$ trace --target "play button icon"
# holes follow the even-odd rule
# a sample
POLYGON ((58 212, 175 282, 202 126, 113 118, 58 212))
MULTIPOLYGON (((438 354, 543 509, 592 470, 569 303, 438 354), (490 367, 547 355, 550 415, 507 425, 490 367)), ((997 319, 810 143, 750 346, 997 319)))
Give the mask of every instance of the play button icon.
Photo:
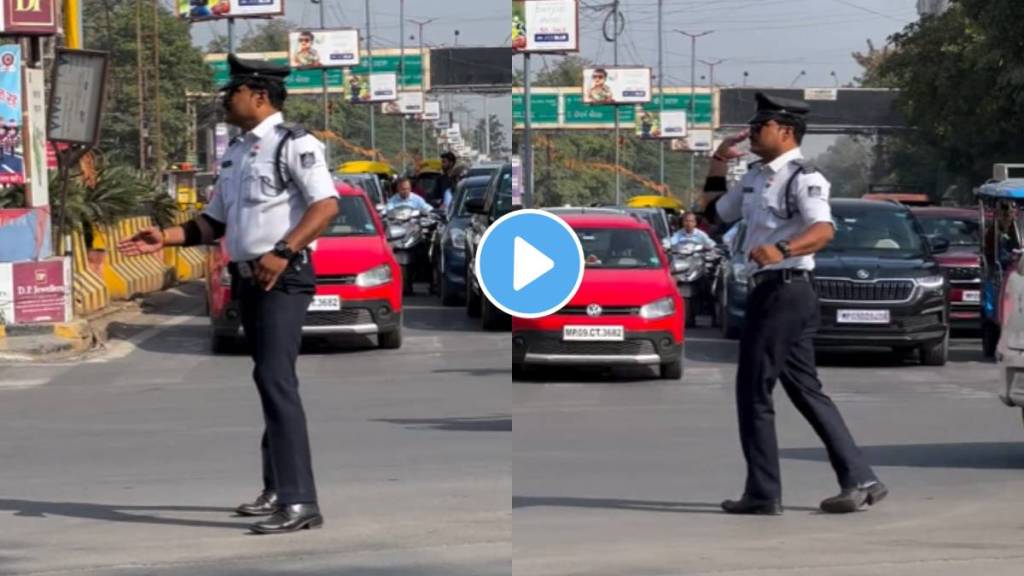
POLYGON ((499 309, 513 316, 524 318, 536 318, 548 315, 560 309, 568 303, 579 288, 583 276, 584 264, 582 247, 576 234, 566 222, 551 213, 539 210, 518 210, 499 219, 489 227, 482 238, 476 255, 474 271, 484 295, 499 309))
POLYGON ((554 261, 523 239, 517 236, 514 240, 513 275, 513 289, 518 292, 554 268, 554 261))

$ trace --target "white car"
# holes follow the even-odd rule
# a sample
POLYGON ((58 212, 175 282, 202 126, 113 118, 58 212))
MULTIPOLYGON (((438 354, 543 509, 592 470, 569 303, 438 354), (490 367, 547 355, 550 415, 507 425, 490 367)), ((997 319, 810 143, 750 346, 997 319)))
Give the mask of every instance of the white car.
POLYGON ((1007 406, 1024 408, 1024 260, 1020 260, 1013 271, 1006 276, 1002 305, 1004 316, 996 357, 1001 369, 1000 397, 1007 406))

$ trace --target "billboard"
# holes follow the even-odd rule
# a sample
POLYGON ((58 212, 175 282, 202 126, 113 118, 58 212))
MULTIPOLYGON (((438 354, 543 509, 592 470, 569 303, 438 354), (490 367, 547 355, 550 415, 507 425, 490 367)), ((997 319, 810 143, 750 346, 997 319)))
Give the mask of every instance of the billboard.
POLYGON ((559 53, 579 51, 579 30, 578 26, 579 10, 578 0, 514 0, 512 7, 512 47, 515 52, 554 52, 559 53))
POLYGON ((42 36, 55 35, 58 29, 56 4, 55 0, 0 0, 0 33, 14 35, 38 35, 42 36))
POLYGON ((48 137, 50 141, 76 144, 93 145, 99 137, 104 100, 108 61, 106 53, 58 48, 55 61, 48 113, 48 137))
POLYGON ((257 17, 284 15, 284 0, 177 0, 179 17, 190 20, 204 20, 222 18, 257 17))
POLYGON ((396 101, 384 103, 382 106, 382 113, 389 115, 398 115, 419 114, 423 112, 424 108, 424 92, 400 92, 396 101))
POLYGON ((44 322, 64 322, 72 319, 72 310, 70 258, 35 261, 0 263, 0 323, 13 324, 24 324, 44 322))
POLYGON ((25 180, 25 173, 22 126, 23 120, 21 53, 20 45, 12 44, 0 46, 0 185, 24 184, 25 180))
POLYGON ((636 104, 649 102, 652 97, 651 82, 652 78, 651 69, 646 67, 591 67, 584 69, 583 88, 584 103, 589 104, 636 104))
POLYGON ((391 73, 357 74, 351 72, 347 75, 346 88, 346 97, 352 104, 366 103, 387 102, 396 100, 398 96, 397 74, 391 73))
POLYGON ((360 62, 359 31, 355 29, 335 29, 333 30, 306 30, 289 33, 289 57, 290 65, 294 68, 324 68, 357 66, 360 62))
POLYGON ((690 130, 685 137, 673 140, 671 146, 671 150, 675 151, 690 152, 710 152, 713 148, 713 134, 712 130, 698 129, 690 130))
POLYGON ((638 108, 635 121, 636 135, 641 138, 648 139, 681 138, 687 134, 686 112, 676 110, 654 111, 644 110, 642 106, 638 108))
POLYGON ((436 121, 440 119, 441 115, 441 104, 437 101, 428 101, 424 103, 424 110, 419 119, 423 121, 436 121))
POLYGON ((455 92, 464 91, 506 93, 511 89, 513 77, 510 62, 512 51, 506 47, 471 48, 460 47, 430 49, 430 90, 434 92, 443 91, 455 92))

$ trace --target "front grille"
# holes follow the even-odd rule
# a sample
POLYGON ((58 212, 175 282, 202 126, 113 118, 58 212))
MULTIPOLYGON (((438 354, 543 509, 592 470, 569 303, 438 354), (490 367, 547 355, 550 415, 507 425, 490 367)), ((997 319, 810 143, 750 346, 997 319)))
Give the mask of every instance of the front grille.
POLYGON ((903 301, 909 299, 914 289, 914 282, 907 280, 882 280, 872 283, 858 282, 840 279, 820 279, 816 281, 818 296, 823 300, 846 301, 903 301))
POLYGON ((928 314, 908 317, 899 321, 903 329, 912 330, 941 324, 941 316, 938 314, 928 314))
MULTIPOLYGON (((640 307, 603 307, 600 316, 635 316, 640 314, 640 307)), ((587 308, 584 306, 568 306, 555 313, 559 315, 587 316, 587 308)))
POLYGON ((619 342, 566 342, 558 340, 544 339, 531 344, 528 352, 535 354, 564 355, 614 355, 631 356, 656 354, 653 342, 646 340, 630 340, 619 342))
POLYGON ((980 267, 953 267, 944 269, 950 281, 955 282, 975 282, 980 280, 980 267))
POLYGON ((354 285, 356 281, 356 275, 326 275, 322 276, 318 276, 316 280, 319 285, 354 285))
POLYGON ((314 326, 345 326, 365 324, 370 324, 374 323, 373 317, 369 309, 352 308, 354 309, 343 309, 339 311, 319 312, 308 312, 305 320, 304 325, 309 327, 314 326))

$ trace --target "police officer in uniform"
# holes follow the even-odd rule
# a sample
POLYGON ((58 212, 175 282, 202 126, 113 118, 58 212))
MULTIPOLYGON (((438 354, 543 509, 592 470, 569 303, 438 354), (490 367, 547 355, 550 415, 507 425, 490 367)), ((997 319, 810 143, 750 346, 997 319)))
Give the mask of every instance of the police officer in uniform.
POLYGON ((840 486, 840 494, 820 502, 823 512, 846 513, 865 509, 887 496, 887 488, 878 480, 855 443, 834 403, 823 391, 816 371, 813 342, 820 316, 813 275, 814 255, 831 241, 835 232, 829 204, 830 182, 804 160, 799 147, 806 131, 805 118, 810 108, 804 102, 757 94, 757 114, 749 121, 750 129, 723 141, 713 157, 703 200, 707 214, 727 223, 745 218, 747 225, 744 247, 754 268, 744 330, 741 340, 736 389, 740 439, 748 470, 743 497, 721 503, 727 513, 776 515, 782 513, 780 470, 772 394, 777 380, 825 445, 840 486), (736 146, 749 138, 751 151, 762 159, 728 192, 726 184, 727 163, 744 155, 736 146))
POLYGON ((338 213, 337 197, 321 143, 298 126, 285 123, 280 111, 287 95, 284 81, 290 69, 259 61, 243 60, 229 55, 231 82, 222 90, 226 121, 242 129, 243 134, 234 139, 221 163, 215 196, 202 215, 177 228, 144 230, 122 243, 120 249, 128 255, 154 252, 165 246, 190 246, 213 243, 226 236, 235 298, 240 302, 243 325, 255 365, 253 374, 262 404, 266 428, 261 442, 264 490, 255 501, 237 507, 239 515, 270 517, 249 527, 256 533, 280 533, 322 526, 323 520, 318 507, 305 416, 299 392, 295 366, 301 343, 303 318, 315 292, 315 279, 307 246, 324 231, 338 213))

